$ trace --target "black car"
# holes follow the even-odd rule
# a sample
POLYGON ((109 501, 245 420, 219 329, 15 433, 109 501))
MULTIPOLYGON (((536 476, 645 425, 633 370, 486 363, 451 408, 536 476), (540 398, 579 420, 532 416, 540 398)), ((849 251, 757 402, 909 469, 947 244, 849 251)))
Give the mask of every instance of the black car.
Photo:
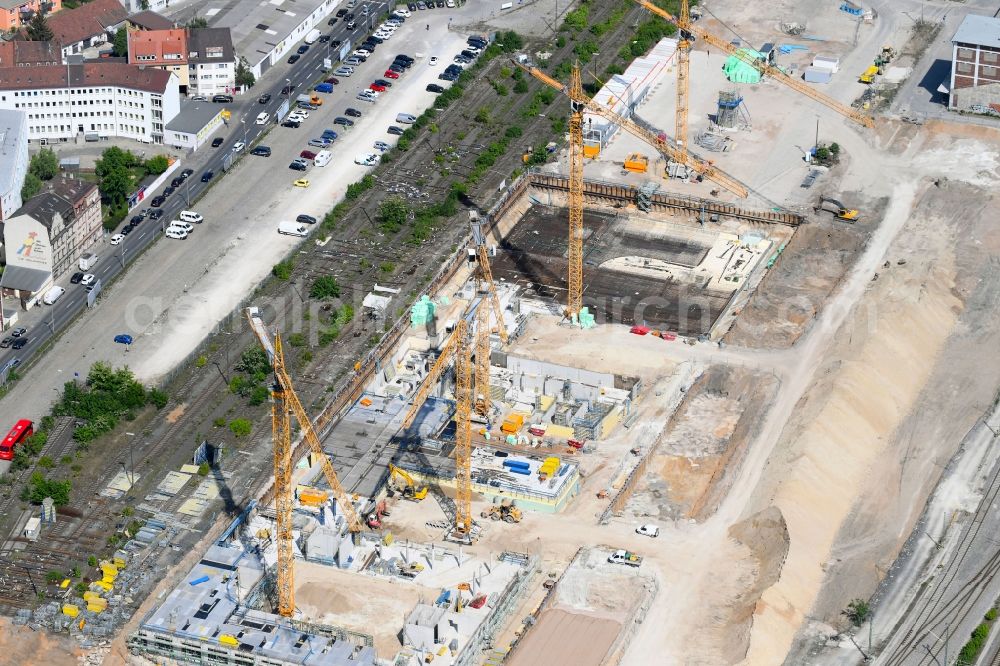
POLYGON ((445 91, 445 88, 437 84, 432 83, 427 85, 426 90, 433 93, 441 93, 445 91))
POLYGON ((224 94, 217 94, 212 97, 212 101, 215 103, 232 103, 234 99, 233 96, 224 94))
POLYGON ((411 57, 405 54, 398 54, 395 56, 395 60, 399 60, 403 61, 414 62, 414 58, 411 57))
POLYGON ((407 5, 407 9, 411 12, 417 11, 417 7, 416 3, 408 3, 407 5))
POLYGON ((354 122, 348 118, 344 117, 338 117, 333 120, 333 125, 340 125, 346 127, 353 126, 354 122))
POLYGON ((404 133, 404 130, 398 126, 392 125, 387 130, 388 134, 400 136, 404 133))
POLYGON ((121 228, 120 232, 123 236, 127 236, 128 235, 133 231, 134 227, 130 225, 126 225, 121 228))
POLYGON ((452 64, 446 67, 445 71, 451 73, 460 73, 464 70, 461 66, 452 64))
POLYGON ((378 79, 373 82, 374 84, 382 86, 386 88, 392 87, 392 82, 385 79, 378 79))
POLYGON ((345 14, 347 15, 343 18, 347 21, 353 21, 355 17, 355 14, 351 12, 352 13, 345 14))
POLYGON ((299 60, 301 56, 297 54, 293 54, 287 59, 287 63, 290 64, 294 64, 299 60))
POLYGON ((340 20, 336 17, 332 17, 328 20, 327 25, 330 26, 334 25, 340 20))
MULTIPOLYGON (((214 172, 212 171, 207 171, 201 176, 201 181, 206 183, 210 181, 214 176, 214 172)), ((161 214, 162 216, 162 211, 161 214)))
POLYGON ((221 137, 217 137, 212 141, 211 146, 211 147, 216 148, 220 147, 224 142, 224 139, 221 137))
POLYGON ((297 50, 297 54, 301 55, 306 53, 309 49, 309 45, 308 44, 304 44, 299 46, 297 50))
POLYGON ((343 42, 341 41, 343 40, 333 40, 330 44, 330 48, 337 48, 341 46, 343 42))
POLYGON ((343 8, 337 11, 335 16, 338 18, 343 18, 347 15, 348 11, 346 8, 343 8))
POLYGON ((361 112, 353 108, 347 108, 344 113, 348 116, 357 118, 362 116, 361 112))
POLYGON ((175 177, 171 182, 171 187, 175 188, 176 189, 178 187, 182 184, 184 179, 180 177, 175 177))
MULTIPOLYGON (((162 209, 157 208, 149 209, 149 214, 148 216, 150 220, 157 220, 161 218, 164 213, 162 209)), ((203 182, 208 182, 205 181, 203 176, 203 182)))
POLYGON ((78 273, 74 273, 70 279, 70 284, 79 284, 85 274, 81 272, 76 272, 78 273))
POLYGON ((488 45, 488 41, 485 39, 480 37, 472 36, 467 39, 467 43, 472 46, 474 46, 481 49, 488 45))
POLYGON ((455 63, 467 64, 471 63, 473 59, 463 55, 459 55, 454 58, 455 63))
POLYGON ((271 155, 271 150, 268 146, 258 145, 250 151, 250 154, 257 156, 270 157, 271 155))
POLYGON ((444 8, 445 6, 445 1, 443 0, 436 0, 436 4, 435 2, 437 8, 444 8))
POLYGON ((144 218, 140 215, 138 215, 131 218, 130 222, 130 226, 136 226, 142 222, 144 218))
POLYGON ((396 59, 398 60, 394 60, 390 67, 394 66, 398 66, 404 70, 408 69, 412 66, 413 62, 396 59))
POLYGON ((182 179, 186 179, 195 173, 192 169, 185 169, 181 172, 180 176, 182 179))
POLYGON ((172 194, 176 192, 176 187, 172 186, 169 186, 164 190, 163 195, 164 197, 168 197, 172 195, 172 194))
POLYGON ((19 350, 25 347, 28 341, 27 338, 21 337, 15 339, 11 346, 15 350, 19 350))
POLYGON ((332 36, 328 35, 322 35, 318 38, 318 42, 322 43, 326 43, 330 41, 332 36))
POLYGON ((314 224, 318 221, 316 218, 312 216, 304 214, 300 214, 296 217, 296 221, 301 223, 314 224))
POLYGON ((269 102, 272 98, 271 94, 267 93, 265 93, 258 98, 258 102, 261 104, 265 104, 269 102))
POLYGON ((155 207, 159 207, 163 205, 166 201, 166 197, 162 195, 157 195, 159 196, 154 197, 151 202, 151 206, 155 207))
POLYGON ((439 79, 446 81, 453 82, 457 80, 458 76, 457 74, 446 72, 444 72, 438 76, 439 79))
POLYGON ((290 120, 286 120, 280 124, 281 126, 291 128, 299 128, 301 124, 299 121, 290 120))
POLYGON ((294 161, 289 164, 289 169, 300 171, 307 171, 307 166, 304 162, 298 161, 294 161))
POLYGON ((281 90, 281 94, 284 95, 289 95, 293 92, 295 87, 291 85, 285 85, 281 90))

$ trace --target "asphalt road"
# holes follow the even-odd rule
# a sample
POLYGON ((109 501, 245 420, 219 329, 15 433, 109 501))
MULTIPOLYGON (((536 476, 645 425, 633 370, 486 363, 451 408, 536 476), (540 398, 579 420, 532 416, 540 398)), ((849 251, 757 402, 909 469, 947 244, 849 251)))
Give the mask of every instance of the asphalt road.
MULTIPOLYGON (((249 94, 228 105, 232 113, 232 129, 220 148, 212 148, 209 143, 201 147, 189 160, 195 172, 162 206, 163 216, 157 221, 145 220, 117 246, 97 245, 99 260, 96 266, 85 272, 95 274, 104 289, 147 247, 162 236, 166 226, 179 212, 188 208, 215 180, 224 177, 223 158, 231 152, 235 143, 242 141, 249 147, 270 127, 254 124, 257 113, 268 111, 273 119, 285 96, 280 95, 282 88, 290 83, 296 87, 293 96, 302 93, 319 75, 325 58, 330 57, 336 62, 339 49, 331 49, 332 40, 361 42, 368 33, 367 26, 356 9, 358 25, 350 31, 341 19, 330 29, 323 20, 321 26, 331 38, 331 42, 313 44, 297 63, 287 67, 283 76, 271 76, 268 83, 258 82, 249 94), (200 176, 209 171, 216 173, 213 182, 203 183, 200 176), (257 100, 266 93, 271 94, 271 100, 262 106, 257 100), (240 123, 244 132, 235 131, 240 123)), ((33 362, 39 350, 87 307, 87 292, 82 286, 68 283, 73 270, 68 272, 56 283, 66 289, 66 293, 52 306, 40 305, 28 312, 21 312, 18 325, 28 329, 26 346, 19 350, 8 349, 0 350, 0 369, 6 368, 17 358, 22 373, 33 362)), ((371 3, 371 24, 377 24, 388 11, 388 2, 371 3)), ((149 201, 163 190, 146 192, 145 201, 149 201)), ((143 208, 149 206, 139 206, 126 216, 126 222, 143 208)), ((388 50, 391 42, 385 42, 382 51, 388 50)))

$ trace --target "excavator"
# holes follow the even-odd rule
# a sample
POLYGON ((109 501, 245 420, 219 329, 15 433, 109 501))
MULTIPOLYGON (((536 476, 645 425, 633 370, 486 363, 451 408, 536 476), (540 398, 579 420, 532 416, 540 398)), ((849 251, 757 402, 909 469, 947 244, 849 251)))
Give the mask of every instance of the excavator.
POLYGON ((523 516, 521 510, 514 505, 512 499, 503 499, 500 505, 491 505, 487 511, 481 512, 481 517, 485 519, 487 518, 496 521, 502 520, 508 523, 517 523, 521 522, 523 516))
POLYGON ((390 477, 390 487, 401 493, 404 499, 416 502, 422 501, 428 495, 428 487, 426 486, 418 489, 415 481, 409 473, 402 469, 392 464, 389 465, 390 477))
POLYGON ((853 223, 859 219, 860 215, 858 209, 850 209, 846 207, 838 200, 825 196, 821 196, 818 205, 814 207, 814 212, 825 210, 834 214, 835 218, 853 223))

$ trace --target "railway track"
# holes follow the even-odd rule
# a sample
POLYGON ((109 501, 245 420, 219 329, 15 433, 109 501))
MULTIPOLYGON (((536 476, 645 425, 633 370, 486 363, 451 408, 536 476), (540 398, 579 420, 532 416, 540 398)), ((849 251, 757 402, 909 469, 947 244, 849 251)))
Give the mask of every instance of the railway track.
POLYGON ((944 650, 937 640, 929 653, 924 647, 928 634, 943 625, 959 626, 966 620, 993 580, 1000 572, 1000 551, 995 552, 983 566, 963 585, 952 593, 951 588, 979 534, 986 517, 1000 494, 1000 465, 998 465, 969 524, 962 532, 957 549, 942 572, 934 580, 933 587, 928 586, 918 608, 914 606, 909 613, 917 612, 899 645, 888 655, 883 654, 878 662, 882 666, 901 666, 905 664, 928 666, 937 662, 937 652, 944 650), (917 662, 913 661, 913 654, 917 654, 917 662))

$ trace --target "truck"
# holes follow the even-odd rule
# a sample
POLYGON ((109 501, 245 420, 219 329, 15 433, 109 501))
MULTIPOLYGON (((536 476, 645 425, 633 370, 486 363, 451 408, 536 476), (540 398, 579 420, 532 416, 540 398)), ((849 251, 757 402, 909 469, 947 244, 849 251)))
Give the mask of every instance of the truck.
POLYGON ((278 233, 283 234, 304 237, 308 235, 307 227, 303 224, 297 222, 287 221, 280 221, 278 227, 278 233))
POLYGON ((88 271, 96 264, 97 258, 96 253, 87 252, 79 257, 79 269, 82 271, 88 271))
POLYGON ((309 105, 316 107, 323 105, 323 100, 315 94, 301 94, 296 97, 296 101, 298 104, 309 105))
POLYGON ((622 564, 634 567, 638 567, 641 565, 643 558, 635 553, 621 549, 613 552, 608 558, 608 562, 622 564))
POLYGON ((310 45, 316 42, 319 38, 321 34, 318 29, 311 29, 304 39, 305 43, 310 45))

